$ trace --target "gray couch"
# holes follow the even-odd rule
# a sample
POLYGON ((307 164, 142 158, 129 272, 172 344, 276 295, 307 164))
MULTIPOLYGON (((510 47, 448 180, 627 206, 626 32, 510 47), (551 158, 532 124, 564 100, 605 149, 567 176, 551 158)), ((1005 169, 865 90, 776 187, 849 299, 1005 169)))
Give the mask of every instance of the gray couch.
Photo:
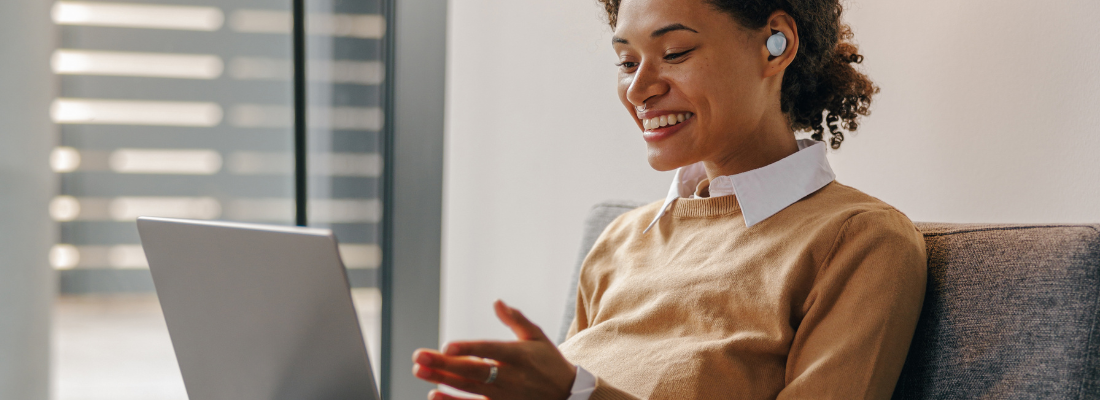
MULTIPOLYGON (((893 397, 897 399, 1100 399, 1100 225, 999 225, 916 223, 927 243, 929 275, 925 302, 908 357, 893 397)), ((583 259, 605 227, 616 217, 642 204, 626 202, 607 202, 594 207, 586 220, 579 260, 583 259)), ((563 339, 575 312, 577 261, 560 338, 563 339)))

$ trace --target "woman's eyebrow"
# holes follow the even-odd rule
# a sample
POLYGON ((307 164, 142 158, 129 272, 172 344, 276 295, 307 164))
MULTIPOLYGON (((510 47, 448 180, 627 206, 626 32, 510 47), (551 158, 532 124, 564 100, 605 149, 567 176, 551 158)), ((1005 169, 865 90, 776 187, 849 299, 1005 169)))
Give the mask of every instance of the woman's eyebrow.
POLYGON ((651 38, 656 38, 673 31, 684 30, 689 31, 694 33, 698 33, 697 31, 680 23, 674 23, 661 28, 656 30, 651 33, 651 38))
MULTIPOLYGON (((674 23, 653 31, 651 34, 651 38, 656 38, 673 31, 683 30, 688 31, 695 33, 699 33, 697 31, 680 23, 674 23)), ((630 44, 626 39, 616 36, 612 36, 612 44, 630 44)))

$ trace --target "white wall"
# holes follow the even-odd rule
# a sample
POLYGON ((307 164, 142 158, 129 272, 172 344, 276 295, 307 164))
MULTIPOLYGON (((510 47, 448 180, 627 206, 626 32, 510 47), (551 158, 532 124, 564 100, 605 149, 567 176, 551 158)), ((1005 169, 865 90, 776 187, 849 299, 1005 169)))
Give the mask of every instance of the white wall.
MULTIPOLYGON (((830 157, 839 180, 892 203, 915 220, 954 222, 1100 222, 1100 162, 1095 154, 1100 141, 1100 33, 1092 26, 1100 20, 1100 1, 973 0, 968 2, 945 0, 863 0, 849 3, 847 15, 866 58, 865 69, 883 89, 863 127, 830 157)), ((645 161, 644 142, 616 98, 610 35, 595 0, 454 0, 450 4, 444 254, 443 339, 508 338, 511 334, 496 322, 489 305, 499 297, 520 308, 553 335, 557 331, 585 214, 591 205, 605 199, 657 200, 666 193, 671 174, 653 172, 645 161)))
POLYGON ((1100 125, 1100 33, 1094 26, 1100 19, 1100 2, 1093 0, 1032 1, 1028 0, 987 0, 958 2, 950 0, 880 1, 860 0, 851 6, 848 17, 866 56, 866 69, 882 90, 864 127, 832 160, 839 179, 890 202, 915 220, 959 222, 1100 222, 1100 125))

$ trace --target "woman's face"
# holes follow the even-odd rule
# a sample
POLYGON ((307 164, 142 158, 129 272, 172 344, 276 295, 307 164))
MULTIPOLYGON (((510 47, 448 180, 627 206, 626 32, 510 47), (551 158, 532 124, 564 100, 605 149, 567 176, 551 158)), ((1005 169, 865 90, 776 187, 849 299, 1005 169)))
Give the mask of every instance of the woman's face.
POLYGON ((774 124, 779 108, 778 83, 769 77, 769 60, 766 44, 770 29, 748 30, 728 14, 717 10, 702 0, 622 0, 612 43, 619 59, 618 92, 620 99, 642 130, 648 147, 648 161, 654 169, 666 171, 704 160, 721 165, 752 152, 760 145, 759 132, 774 124), (643 103, 646 111, 637 110, 643 103))

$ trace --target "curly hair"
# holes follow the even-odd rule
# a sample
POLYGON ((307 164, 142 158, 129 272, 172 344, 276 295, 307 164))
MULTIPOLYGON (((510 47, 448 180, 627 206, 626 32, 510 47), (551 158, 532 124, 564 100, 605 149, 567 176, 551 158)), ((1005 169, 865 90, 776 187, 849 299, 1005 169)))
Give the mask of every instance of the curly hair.
MULTIPOLYGON (((839 149, 844 139, 843 129, 853 133, 858 129, 860 117, 869 115, 872 97, 880 90, 866 75, 855 69, 854 64, 860 64, 863 60, 856 45, 851 42, 853 35, 849 26, 841 21, 843 7, 838 0, 704 0, 720 11, 728 13, 743 26, 749 29, 763 29, 772 13, 779 10, 785 11, 793 18, 798 29, 800 45, 798 54, 788 67, 781 87, 781 109, 788 117, 794 131, 812 131, 813 140, 824 141, 825 129, 828 127, 830 147, 839 149)), ((598 0, 606 10, 610 26, 615 29, 619 6, 622 0, 598 0)))

